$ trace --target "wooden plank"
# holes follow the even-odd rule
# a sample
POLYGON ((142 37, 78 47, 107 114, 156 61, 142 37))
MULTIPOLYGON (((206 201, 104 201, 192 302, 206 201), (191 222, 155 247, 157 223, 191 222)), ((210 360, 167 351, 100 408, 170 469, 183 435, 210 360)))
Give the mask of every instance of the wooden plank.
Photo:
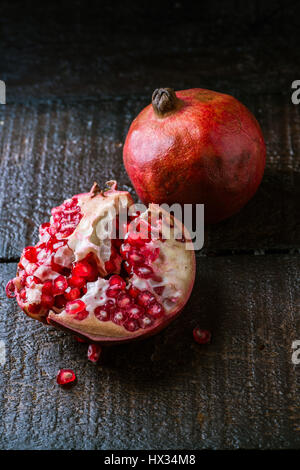
MULTIPOLYGON (((0 184, 0 259, 16 260, 25 245, 36 243, 39 224, 48 220, 51 208, 73 194, 89 190, 95 179, 102 185, 108 180, 116 179, 121 187, 134 193, 122 163, 122 145, 131 121, 148 102, 144 99, 115 101, 56 102, 7 105, 0 107, 0 158, 1 165, 0 184)), ((299 107, 293 105, 284 97, 277 95, 247 96, 243 99, 261 122, 268 146, 267 167, 263 182, 256 196, 239 214, 222 223, 207 229, 204 253, 231 252, 235 250, 299 250, 300 230, 298 202, 299 198, 300 126, 299 107)))
POLYGON ((120 4, 117 9, 111 2, 103 2, 92 9, 82 4, 62 4, 36 5, 30 9, 30 15, 23 21, 21 2, 3 2, 0 9, 2 79, 6 81, 9 102, 34 97, 45 99, 60 96, 135 96, 139 94, 148 95, 159 86, 172 86, 176 88, 206 87, 230 92, 230 90, 256 93, 289 93, 290 83, 298 77, 299 50, 298 45, 297 2, 273 0, 268 2, 250 1, 239 3, 235 1, 223 2, 219 0, 202 5, 196 2, 169 2, 164 9, 159 2, 140 2, 136 5, 120 4))
POLYGON ((271 449, 300 448, 300 402, 299 397, 300 367, 291 363, 292 341, 300 339, 299 298, 299 256, 241 256, 198 259, 197 280, 191 299, 181 317, 158 336, 139 343, 112 348, 104 352, 102 363, 96 366, 86 361, 86 346, 78 343, 67 335, 28 319, 19 311, 14 302, 4 298, 3 289, 6 282, 15 272, 15 263, 1 264, 0 340, 6 345, 6 364, 0 367, 0 449, 143 449, 260 448, 271 449), (58 367, 74 368, 78 377, 78 384, 71 390, 63 390, 56 385, 55 378, 58 367), (213 331, 212 345, 200 346, 192 341, 192 330, 196 323, 213 331))

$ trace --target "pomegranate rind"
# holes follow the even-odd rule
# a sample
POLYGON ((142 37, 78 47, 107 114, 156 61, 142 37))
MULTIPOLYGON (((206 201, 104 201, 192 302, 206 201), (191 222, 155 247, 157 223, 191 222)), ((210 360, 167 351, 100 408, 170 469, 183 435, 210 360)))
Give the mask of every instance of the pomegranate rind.
MULTIPOLYGON (((162 256, 165 260, 164 262, 154 261, 152 267, 156 264, 160 265, 160 274, 165 278, 166 284, 172 284, 172 279, 166 279, 167 271, 171 271, 171 275, 176 276, 177 287, 178 285, 178 277, 182 276, 182 282, 180 286, 182 290, 181 295, 174 304, 174 307, 169 310, 161 321, 154 322, 154 324, 146 329, 140 329, 132 332, 127 330, 122 326, 116 324, 111 321, 103 322, 99 322, 94 315, 89 315, 85 320, 76 322, 74 319, 69 317, 64 310, 59 314, 50 311, 48 317, 48 321, 55 326, 64 329, 71 330, 73 334, 86 338, 91 342, 102 344, 114 343, 118 343, 156 334, 164 328, 180 314, 189 298, 194 284, 195 276, 195 254, 189 234, 186 228, 178 221, 172 217, 172 222, 174 234, 176 234, 176 229, 184 233, 185 238, 185 242, 179 241, 172 238, 163 242, 159 242, 162 256)), ((155 204, 151 204, 146 212, 139 217, 146 219, 148 211, 152 214, 162 213, 167 224, 170 222, 170 214, 155 204)), ((153 295, 161 302, 160 300, 153 291, 153 295)), ((100 284, 104 280, 98 280, 100 290, 100 284)))
MULTIPOLYGON (((151 204, 143 214, 137 214, 134 220, 128 226, 128 233, 115 246, 112 242, 111 233, 103 231, 107 225, 113 226, 120 207, 127 211, 133 204, 132 198, 128 192, 118 191, 113 184, 111 189, 105 192, 79 194, 51 211, 54 215, 65 208, 75 197, 80 215, 77 219, 77 224, 66 237, 59 239, 69 264, 65 264, 62 255, 60 262, 69 272, 65 278, 48 263, 40 267, 45 278, 43 283, 38 279, 26 294, 24 303, 20 292, 24 289, 24 266, 29 262, 24 260, 24 252, 19 263, 20 267, 14 282, 17 293, 17 301, 26 314, 35 319, 69 331, 74 335, 92 343, 113 344, 152 335, 166 327, 182 310, 191 294, 195 277, 195 254, 189 234, 183 225, 157 204, 151 204), (131 265, 119 253, 114 276, 108 278, 107 266, 119 248, 129 243, 131 252, 131 265), (133 291, 140 292, 149 291, 152 304, 142 306, 137 304, 136 295, 131 297, 132 301, 130 305, 122 304, 121 299, 128 298, 133 291), (146 240, 139 242, 139 237, 134 236, 136 225, 153 228, 152 238, 147 232, 146 240), (95 313, 109 302, 116 309, 106 319, 95 313), (82 276, 86 284, 79 288, 69 287, 63 292, 67 284, 82 276), (120 277, 120 266, 123 261, 128 264, 126 279, 128 284, 120 277), (35 309, 43 296, 45 308, 35 309), (71 289, 81 295, 76 300, 70 293, 71 289), (51 300, 55 295, 59 302, 51 306, 51 300), (158 220, 157 224, 153 227, 146 221, 158 220), (141 265, 141 252, 145 263, 141 265), (55 294, 50 290, 55 285, 55 294), (67 299, 64 306, 63 298, 67 299)), ((34 249, 26 251, 26 257, 35 255, 34 249)), ((50 224, 43 224, 41 230, 49 228, 50 224)), ((56 222, 52 216, 51 224, 56 222)))

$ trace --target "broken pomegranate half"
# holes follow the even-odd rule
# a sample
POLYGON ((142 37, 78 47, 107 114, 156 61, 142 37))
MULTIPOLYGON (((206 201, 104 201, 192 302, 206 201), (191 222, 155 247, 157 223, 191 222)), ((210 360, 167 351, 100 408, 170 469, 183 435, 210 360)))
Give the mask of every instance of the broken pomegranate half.
POLYGON ((143 214, 137 211, 128 192, 117 190, 116 182, 108 182, 109 189, 104 192, 95 184, 90 192, 74 196, 52 210, 51 222, 40 225, 39 243, 24 249, 18 266, 16 277, 7 284, 7 297, 15 297, 19 305, 28 316, 70 331, 76 336, 87 340, 91 343, 110 343, 121 342, 156 333, 168 324, 182 309, 188 300, 193 286, 195 273, 195 257, 192 243, 184 226, 171 215, 156 204, 151 204, 143 214))

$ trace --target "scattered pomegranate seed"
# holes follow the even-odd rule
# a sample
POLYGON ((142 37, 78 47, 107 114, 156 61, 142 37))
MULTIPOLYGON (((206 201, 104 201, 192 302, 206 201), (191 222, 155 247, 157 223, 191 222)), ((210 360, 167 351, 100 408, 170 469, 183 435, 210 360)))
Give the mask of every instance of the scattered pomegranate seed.
POLYGON ((88 348, 88 354, 87 352, 88 360, 90 361, 94 363, 95 363, 98 361, 102 351, 100 346, 95 344, 90 344, 88 348))
POLYGON ((74 338, 77 342, 81 343, 85 343, 88 342, 84 339, 78 336, 74 336, 74 338))
POLYGON ((66 385, 71 383, 75 381, 76 380, 76 376, 73 370, 69 369, 60 369, 58 372, 56 380, 59 385, 66 385))
POLYGON ((32 246, 29 246, 25 248, 23 252, 23 256, 30 262, 33 263, 37 261, 37 255, 36 248, 32 246))
POLYGON ((11 280, 7 283, 5 290, 6 294, 8 298, 14 298, 16 294, 15 293, 15 289, 14 282, 15 281, 11 280))
POLYGON ((200 329, 200 327, 195 327, 193 331, 193 336, 195 341, 200 344, 205 344, 210 343, 211 339, 211 332, 208 330, 200 329))

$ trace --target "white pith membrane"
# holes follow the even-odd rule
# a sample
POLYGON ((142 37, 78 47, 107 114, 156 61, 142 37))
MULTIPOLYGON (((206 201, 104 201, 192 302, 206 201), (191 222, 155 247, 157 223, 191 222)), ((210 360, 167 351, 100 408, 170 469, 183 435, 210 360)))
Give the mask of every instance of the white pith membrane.
POLYGON ((134 212, 132 200, 128 192, 117 191, 115 183, 110 190, 104 193, 86 193, 75 196, 53 210, 50 224, 42 224, 40 231, 40 241, 36 246, 25 249, 20 260, 17 275, 13 280, 14 293, 21 308, 32 318, 57 324, 96 341, 103 339, 124 338, 141 335, 147 330, 156 329, 160 324, 165 323, 182 309, 189 297, 194 281, 195 259, 193 247, 185 228, 181 224, 155 204, 151 204, 148 210, 142 214, 131 218, 132 222, 124 239, 113 240, 112 231, 120 210, 134 212), (90 266, 90 279, 86 274, 84 285, 78 287, 71 283, 83 278, 79 274, 86 265, 90 266), (151 231, 151 238, 143 239, 143 235, 137 234, 136 227, 142 227, 142 233, 151 231), (79 294, 75 299, 67 297, 75 293, 79 294), (48 233, 56 231, 55 223, 59 228, 54 235, 48 233), (152 221, 153 225, 147 224, 147 220, 152 221), (176 240, 176 236, 182 240, 176 240))

